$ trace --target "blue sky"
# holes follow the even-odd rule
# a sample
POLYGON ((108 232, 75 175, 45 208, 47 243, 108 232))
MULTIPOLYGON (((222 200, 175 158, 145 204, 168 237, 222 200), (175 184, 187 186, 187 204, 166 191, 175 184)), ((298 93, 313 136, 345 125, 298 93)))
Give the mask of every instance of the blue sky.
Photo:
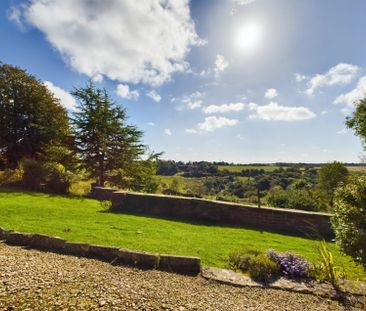
POLYGON ((1 0, 0 5, 0 60, 23 68, 40 78, 71 112, 75 103, 68 93, 76 86, 83 86, 90 77, 101 87, 105 87, 116 101, 127 108, 131 123, 145 131, 144 142, 156 151, 164 151, 166 159, 224 161, 245 163, 286 161, 295 162, 325 162, 335 160, 358 163, 362 150, 360 140, 344 127, 345 116, 352 114, 354 103, 366 94, 366 18, 366 0, 192 0, 151 0, 147 1, 119 0, 94 1, 90 0, 1 0))

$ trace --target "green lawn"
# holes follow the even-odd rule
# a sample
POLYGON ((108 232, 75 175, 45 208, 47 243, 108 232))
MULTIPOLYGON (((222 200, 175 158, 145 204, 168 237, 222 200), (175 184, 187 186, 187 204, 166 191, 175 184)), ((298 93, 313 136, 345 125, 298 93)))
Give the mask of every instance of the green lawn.
MULTIPOLYGON (((289 250, 304 256, 312 261, 318 261, 317 248, 319 242, 301 238, 243 229, 203 225, 145 217, 104 212, 98 201, 76 197, 61 196, 2 189, 0 193, 0 226, 5 228, 24 232, 41 233, 63 237, 67 240, 122 247, 132 249, 174 254, 200 256, 204 265, 226 267, 227 258, 229 253, 245 247, 255 247, 261 249, 274 248, 279 251, 285 251, 289 250)), ((354 265, 349 258, 341 255, 334 244, 328 244, 334 255, 336 263, 344 268, 349 278, 359 278, 366 279, 366 275, 361 268, 354 265)))

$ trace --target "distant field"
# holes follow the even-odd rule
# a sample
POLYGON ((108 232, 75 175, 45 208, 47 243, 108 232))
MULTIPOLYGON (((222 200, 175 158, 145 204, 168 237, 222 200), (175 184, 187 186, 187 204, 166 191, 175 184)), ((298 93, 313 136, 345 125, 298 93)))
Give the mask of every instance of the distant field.
POLYGON ((352 173, 366 173, 366 166, 346 166, 348 170, 352 173))
POLYGON ((173 182, 175 180, 177 181, 179 185, 182 189, 180 190, 183 191, 189 189, 194 190, 192 189, 197 189, 197 187, 201 187, 203 183, 204 179, 202 178, 189 178, 177 175, 173 176, 158 176, 160 175, 156 176, 156 177, 160 184, 164 184, 168 186, 170 186, 173 182))
MULTIPOLYGON (((262 166, 258 165, 221 165, 217 168, 221 171, 226 169, 230 172, 241 172, 242 170, 251 169, 255 169, 260 170, 262 169, 267 172, 271 172, 275 170, 280 168, 280 166, 271 165, 262 166)), ((366 165, 364 166, 346 166, 348 170, 352 173, 366 173, 366 165)), ((285 169, 289 167, 287 166, 281 166, 281 167, 285 169)), ((319 169, 320 167, 319 165, 314 168, 319 169)))
MULTIPOLYGON (((266 171, 270 172, 280 168, 279 166, 269 165, 263 166, 257 165, 259 166, 253 165, 236 165, 221 165, 217 168, 221 171, 226 169, 227 170, 230 172, 241 172, 242 170, 251 169, 255 169, 259 170, 264 169, 262 170, 266 171)), ((286 168, 288 167, 284 167, 282 168, 286 168)))
MULTIPOLYGON (((95 200, 69 196, 62 196, 12 190, 0 189, 0 226, 8 229, 26 232, 47 234, 61 237, 71 241, 75 241, 162 253, 197 256, 201 257, 203 265, 222 267, 226 267, 228 255, 232 252, 240 250, 246 247, 252 247, 262 250, 273 248, 279 251, 292 251, 302 255, 314 262, 318 262, 320 258, 317 251, 318 241, 266 232, 236 228, 231 228, 199 223, 193 223, 106 212, 102 208, 99 202, 95 200)), ((358 279, 356 278, 366 279, 366 275, 362 268, 351 262, 350 258, 342 255, 334 243, 327 243, 333 254, 336 265, 344 268, 348 278, 358 279)))

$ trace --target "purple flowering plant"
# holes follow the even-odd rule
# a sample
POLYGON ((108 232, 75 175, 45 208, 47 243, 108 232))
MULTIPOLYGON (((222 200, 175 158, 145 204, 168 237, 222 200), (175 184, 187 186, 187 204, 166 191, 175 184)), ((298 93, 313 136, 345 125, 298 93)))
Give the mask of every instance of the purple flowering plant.
POLYGON ((268 249, 266 253, 268 257, 277 262, 281 270, 285 277, 292 278, 299 278, 308 277, 309 273, 309 263, 306 259, 299 255, 294 254, 290 252, 281 253, 277 252, 273 249, 268 249))

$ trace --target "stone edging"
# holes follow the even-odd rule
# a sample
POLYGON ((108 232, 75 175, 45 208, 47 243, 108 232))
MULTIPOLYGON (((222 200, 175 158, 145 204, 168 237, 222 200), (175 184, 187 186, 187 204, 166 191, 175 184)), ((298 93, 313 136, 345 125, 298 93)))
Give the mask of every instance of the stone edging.
POLYGON ((122 249, 115 247, 111 247, 81 243, 70 242, 58 237, 54 237, 41 234, 22 233, 13 231, 6 230, 0 227, 0 240, 4 240, 8 245, 25 246, 40 250, 44 250, 58 253, 84 257, 100 259, 115 264, 125 265, 145 269, 156 269, 164 271, 187 275, 198 275, 201 270, 201 261, 199 257, 178 256, 172 255, 160 254, 122 249))
MULTIPOLYGON (((342 294, 336 291, 330 283, 322 283, 315 281, 305 281, 301 282, 288 279, 282 277, 266 285, 259 283, 244 275, 230 270, 211 267, 203 267, 201 273, 202 277, 208 280, 239 287, 254 287, 278 289, 306 294, 312 294, 321 297, 336 300, 342 299, 342 294)), ((366 283, 349 281, 346 281, 341 284, 342 290, 344 290, 343 295, 345 293, 352 296, 351 303, 357 305, 364 305, 366 294, 366 283)))

